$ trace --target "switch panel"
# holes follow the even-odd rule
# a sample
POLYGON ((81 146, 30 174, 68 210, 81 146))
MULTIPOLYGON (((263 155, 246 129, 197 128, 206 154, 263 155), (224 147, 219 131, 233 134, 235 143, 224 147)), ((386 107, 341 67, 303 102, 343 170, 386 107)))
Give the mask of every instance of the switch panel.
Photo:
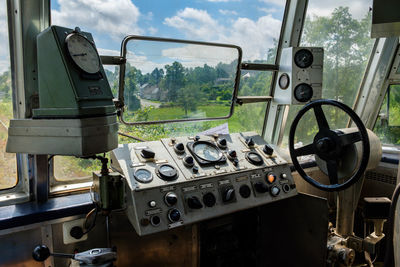
POLYGON ((297 193, 288 163, 280 157, 272 145, 268 145, 260 136, 253 132, 226 135, 167 138, 157 141, 121 145, 111 153, 112 169, 120 172, 127 180, 127 213, 130 221, 139 235, 145 235, 235 212, 291 197, 297 193), (142 156, 143 149, 154 151, 154 158, 147 158, 142 156), (164 175, 173 177, 167 179, 164 175))

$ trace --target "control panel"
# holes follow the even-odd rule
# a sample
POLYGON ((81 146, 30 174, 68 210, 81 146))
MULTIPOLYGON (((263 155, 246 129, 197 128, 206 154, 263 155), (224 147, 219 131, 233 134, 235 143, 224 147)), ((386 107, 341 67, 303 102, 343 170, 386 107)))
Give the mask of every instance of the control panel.
POLYGON ((127 214, 130 221, 139 235, 145 235, 196 222, 287 198, 297 194, 289 166, 276 152, 273 146, 266 143, 260 136, 253 132, 224 135, 168 138, 159 141, 127 144, 121 145, 111 153, 111 165, 114 170, 120 172, 127 179, 127 214))

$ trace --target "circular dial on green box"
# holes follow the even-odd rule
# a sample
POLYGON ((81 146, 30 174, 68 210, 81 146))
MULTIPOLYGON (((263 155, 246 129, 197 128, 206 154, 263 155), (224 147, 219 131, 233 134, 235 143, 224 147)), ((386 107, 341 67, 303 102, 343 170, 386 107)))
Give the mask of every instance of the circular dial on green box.
POLYGON ((94 74, 100 71, 100 58, 94 45, 94 44, 81 34, 77 33, 70 33, 66 38, 65 43, 66 41, 67 50, 70 56, 73 61, 77 66, 79 68, 83 71, 90 74, 94 74))

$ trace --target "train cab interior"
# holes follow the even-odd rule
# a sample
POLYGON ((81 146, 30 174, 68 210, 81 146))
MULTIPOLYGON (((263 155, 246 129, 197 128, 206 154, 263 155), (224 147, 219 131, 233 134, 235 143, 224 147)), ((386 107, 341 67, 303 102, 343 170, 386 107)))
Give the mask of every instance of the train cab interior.
POLYGON ((188 1, 82 0, 1 0, 0 5, 0 195, 0 266, 135 266, 204 266, 211 267, 240 266, 328 266, 400 266, 399 170, 400 136, 400 3, 396 0, 192 0, 188 1))

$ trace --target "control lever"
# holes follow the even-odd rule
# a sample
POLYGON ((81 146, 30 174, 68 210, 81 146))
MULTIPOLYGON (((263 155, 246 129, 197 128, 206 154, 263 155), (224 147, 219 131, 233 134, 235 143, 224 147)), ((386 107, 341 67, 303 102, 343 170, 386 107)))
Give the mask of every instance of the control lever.
POLYGON ((116 260, 117 256, 116 252, 109 248, 96 248, 92 249, 82 252, 74 254, 56 253, 51 253, 48 247, 44 245, 40 245, 35 247, 32 253, 33 259, 39 262, 45 261, 48 257, 52 256, 55 257, 70 258, 80 262, 80 266, 93 266, 110 267, 114 266, 112 262, 116 260))

